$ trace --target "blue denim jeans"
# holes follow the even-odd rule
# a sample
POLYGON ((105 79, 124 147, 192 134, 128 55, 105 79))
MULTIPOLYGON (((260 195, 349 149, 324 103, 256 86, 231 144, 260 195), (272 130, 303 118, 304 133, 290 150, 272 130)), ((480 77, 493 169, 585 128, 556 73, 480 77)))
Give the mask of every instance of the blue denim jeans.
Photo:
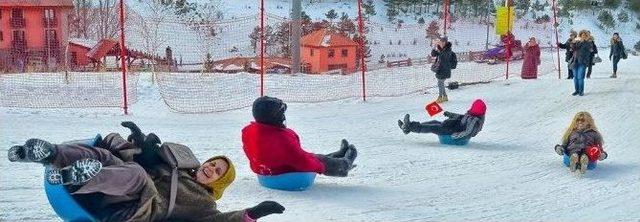
POLYGON ((587 68, 586 64, 579 64, 575 66, 574 73, 574 84, 575 92, 582 94, 584 93, 584 81, 586 69, 587 68))

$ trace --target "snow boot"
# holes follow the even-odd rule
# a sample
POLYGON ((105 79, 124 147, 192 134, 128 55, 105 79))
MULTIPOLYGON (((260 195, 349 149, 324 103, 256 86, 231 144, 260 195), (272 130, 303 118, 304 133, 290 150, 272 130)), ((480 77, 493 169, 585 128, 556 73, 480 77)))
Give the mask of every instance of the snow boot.
POLYGON ((442 96, 441 102, 447 102, 448 101, 448 97, 446 94, 442 96))
POLYGON ((23 146, 14 146, 9 149, 8 153, 8 157, 9 161, 14 162, 27 162, 46 163, 50 163, 54 158, 57 150, 56 146, 46 141, 39 139, 32 138, 32 139, 27 140, 23 146))
POLYGON ((564 147, 561 145, 556 145, 554 149, 555 149, 556 153, 561 156, 564 155, 564 147))
POLYGON ((441 95, 439 95, 435 102, 438 103, 444 102, 443 101, 443 96, 441 95))
MULTIPOLYGON (((354 145, 352 144, 347 147, 349 148, 346 152, 344 158, 346 158, 348 161, 350 166, 354 166, 353 165, 353 161, 354 162, 357 156, 357 151, 354 145)), ((353 167, 349 167, 351 168, 353 167)))
POLYGON ((588 156, 586 154, 582 154, 580 157, 580 173, 583 174, 586 172, 589 161, 588 156))
POLYGON ((339 150, 335 152, 325 155, 332 158, 341 158, 345 157, 346 153, 349 149, 349 144, 347 140, 346 139, 342 139, 341 144, 341 146, 339 150))
POLYGON ((102 168, 102 164, 98 160, 92 159, 81 159, 68 166, 61 169, 51 169, 46 172, 46 179, 49 184, 56 185, 83 185, 85 184, 99 173, 102 168))
POLYGON ((579 158, 578 154, 576 153, 572 153, 569 159, 569 169, 571 172, 575 172, 577 169, 579 158))
POLYGON ((410 120, 410 116, 409 114, 405 114, 404 119, 404 121, 400 120, 398 120, 398 124, 399 126, 402 130, 404 134, 409 134, 411 132, 410 127, 411 124, 410 120))

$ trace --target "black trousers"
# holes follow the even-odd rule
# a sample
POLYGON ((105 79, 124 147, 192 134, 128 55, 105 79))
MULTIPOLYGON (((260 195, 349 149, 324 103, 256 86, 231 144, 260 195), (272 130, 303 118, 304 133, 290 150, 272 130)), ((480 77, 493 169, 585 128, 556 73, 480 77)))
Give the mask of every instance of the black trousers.
POLYGON ((417 133, 432 133, 438 135, 450 135, 459 132, 464 131, 464 127, 459 120, 448 119, 442 122, 435 120, 421 123, 417 122, 411 122, 411 131, 417 133))

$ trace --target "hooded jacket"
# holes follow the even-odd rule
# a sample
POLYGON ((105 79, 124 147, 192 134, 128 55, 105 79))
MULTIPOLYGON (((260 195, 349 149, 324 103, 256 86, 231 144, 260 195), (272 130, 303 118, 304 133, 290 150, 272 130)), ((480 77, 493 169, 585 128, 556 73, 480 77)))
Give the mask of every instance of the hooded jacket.
POLYGON ((309 172, 324 173, 325 167, 322 163, 314 154, 304 151, 301 146, 299 137, 293 130, 286 128, 271 125, 257 122, 252 122, 242 130, 242 135, 243 149, 249 161, 252 171, 257 174, 264 175, 278 175, 283 173, 296 172, 309 172))
POLYGON ((444 47, 441 51, 436 50, 432 50, 431 55, 432 56, 437 58, 435 62, 437 66, 437 71, 435 74, 437 79, 447 79, 451 77, 451 72, 454 63, 456 59, 454 54, 451 48, 452 47, 451 42, 447 42, 444 47))

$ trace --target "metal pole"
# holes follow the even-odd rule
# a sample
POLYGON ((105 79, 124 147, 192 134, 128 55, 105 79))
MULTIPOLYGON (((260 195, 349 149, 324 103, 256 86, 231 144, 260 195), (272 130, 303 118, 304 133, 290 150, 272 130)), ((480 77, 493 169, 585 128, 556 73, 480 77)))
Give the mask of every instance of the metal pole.
POLYGON ((366 52, 365 43, 364 38, 365 40, 364 31, 364 26, 362 12, 362 0, 358 0, 358 26, 360 38, 360 58, 362 81, 362 93, 363 101, 366 101, 366 88, 365 73, 366 69, 365 58, 366 52))
POLYGON ((443 32, 446 37, 447 33, 447 30, 449 13, 449 0, 445 0, 444 5, 444 12, 443 16, 444 18, 444 30, 443 32))
POLYGON ((554 24, 556 41, 557 57, 557 63, 558 75, 558 79, 562 79, 561 75, 560 48, 557 46, 559 42, 558 28, 559 24, 557 17, 557 4, 556 0, 553 0, 553 5, 552 7, 554 15, 554 24))
POLYGON ((293 22, 292 27, 292 32, 291 47, 290 45, 291 51, 292 61, 291 74, 295 74, 300 72, 301 62, 300 54, 301 54, 300 50, 301 34, 301 13, 302 9, 301 4, 302 0, 292 0, 292 16, 293 22))
POLYGON ((264 76, 265 72, 264 59, 265 44, 264 37, 264 0, 261 0, 261 6, 260 10, 261 15, 260 20, 261 18, 260 29, 260 64, 261 69, 260 80, 260 95, 264 97, 264 76))
POLYGON ((125 59, 126 55, 125 48, 125 39, 124 24, 125 26, 124 19, 124 0, 120 0, 120 40, 121 58, 122 74, 123 96, 123 104, 124 114, 128 116, 128 104, 127 93, 126 72, 126 64, 125 59))
POLYGON ((512 35, 514 39, 515 37, 516 36, 511 33, 511 26, 510 22, 511 16, 511 8, 509 5, 509 0, 506 0, 505 3, 507 7, 508 11, 507 12, 507 37, 506 56, 506 79, 510 78, 509 77, 509 71, 511 52, 511 46, 512 42, 511 35, 512 35))
POLYGON ((485 46, 485 50, 488 50, 488 47, 490 27, 489 17, 490 13, 489 12, 492 5, 492 1, 490 0, 489 1, 489 7, 486 8, 486 16, 485 20, 487 27, 486 37, 485 46))

